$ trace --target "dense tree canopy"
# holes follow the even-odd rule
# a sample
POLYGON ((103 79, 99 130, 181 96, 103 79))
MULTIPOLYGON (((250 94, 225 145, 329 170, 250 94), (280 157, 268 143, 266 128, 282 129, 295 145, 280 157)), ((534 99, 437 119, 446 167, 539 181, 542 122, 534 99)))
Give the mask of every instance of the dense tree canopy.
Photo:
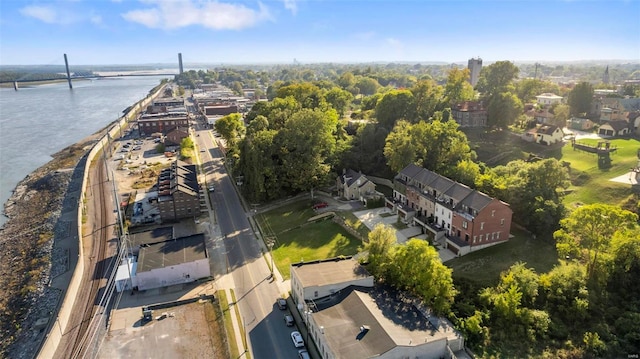
POLYGON ((376 278, 396 287, 419 296, 427 305, 437 313, 442 314, 447 313, 456 294, 451 276, 452 270, 443 265, 436 250, 427 241, 412 239, 401 245, 396 243, 395 231, 382 224, 378 224, 369 235, 368 241, 365 245, 367 268, 376 278))
POLYGON ((469 69, 463 69, 453 68, 448 72, 447 81, 444 91, 444 95, 449 105, 453 105, 459 102, 475 99, 475 93, 473 88, 469 82, 470 74, 469 69))
POLYGON ((487 119, 488 125, 501 128, 505 128, 514 123, 516 119, 523 111, 523 105, 516 95, 509 92, 503 92, 494 95, 490 98, 487 110, 487 119))
POLYGON ((484 98, 491 98, 498 94, 511 91, 513 87, 512 82, 518 76, 519 68, 509 61, 499 61, 482 68, 477 86, 477 89, 482 93, 484 98))
POLYGON ((458 129, 458 124, 454 121, 443 122, 438 120, 430 122, 420 122, 413 124, 403 121, 399 121, 387 138, 384 151, 389 166, 393 172, 397 172, 410 163, 417 163, 430 170, 446 175, 454 173, 458 162, 475 158, 475 154, 471 150, 466 135, 458 129))
POLYGON ((582 206, 576 209, 566 218, 560 222, 562 228, 554 233, 559 254, 576 258, 587 264, 588 272, 590 279, 598 270, 600 256, 605 255, 611 250, 611 240, 616 233, 625 229, 630 230, 637 228, 638 215, 611 205, 598 203, 582 206))
POLYGON ((375 111, 376 118, 379 124, 385 128, 390 129, 394 127, 396 121, 403 119, 412 122, 415 120, 415 100, 411 91, 407 90, 393 90, 386 93, 377 103, 375 111))
POLYGON ((569 106, 572 114, 577 115, 585 114, 591 112, 591 104, 593 100, 594 91, 593 87, 590 83, 586 82, 582 82, 578 84, 569 92, 567 100, 569 106))

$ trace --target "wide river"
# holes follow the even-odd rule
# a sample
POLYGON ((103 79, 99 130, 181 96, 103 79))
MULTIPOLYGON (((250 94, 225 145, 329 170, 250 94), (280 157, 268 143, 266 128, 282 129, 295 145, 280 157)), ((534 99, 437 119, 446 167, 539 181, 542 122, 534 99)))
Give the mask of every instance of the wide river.
MULTIPOLYGON (((165 76, 151 77, 123 77, 107 79, 75 81, 71 91, 66 82, 21 88, 17 91, 10 89, 0 89, 0 211, 19 181, 39 167, 51 160, 51 155, 81 140, 103 128, 120 117, 125 109, 146 96, 165 76)), ((6 222, 6 217, 0 215, 0 227, 6 222)))

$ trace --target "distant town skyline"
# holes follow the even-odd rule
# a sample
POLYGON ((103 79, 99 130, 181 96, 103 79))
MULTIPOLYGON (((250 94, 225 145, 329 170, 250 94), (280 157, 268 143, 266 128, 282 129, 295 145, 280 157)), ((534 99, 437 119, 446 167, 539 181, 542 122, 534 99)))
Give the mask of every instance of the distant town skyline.
POLYGON ((640 1, 630 0, 594 1, 580 0, 529 1, 489 0, 466 1, 306 0, 226 1, 176 0, 112 1, 47 0, 43 1, 3 1, 0 5, 0 65, 63 65, 62 53, 67 53, 72 64, 83 65, 177 63, 177 53, 182 53, 185 64, 196 63, 292 63, 295 59, 301 63, 424 62, 464 62, 471 57, 480 57, 487 63, 502 60, 518 62, 566 62, 586 60, 617 60, 640 61, 640 1))

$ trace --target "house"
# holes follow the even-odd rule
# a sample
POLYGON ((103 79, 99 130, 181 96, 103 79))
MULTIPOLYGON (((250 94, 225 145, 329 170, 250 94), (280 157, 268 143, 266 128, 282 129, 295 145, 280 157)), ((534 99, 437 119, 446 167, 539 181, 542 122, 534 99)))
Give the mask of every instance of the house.
POLYGON ((521 137, 523 139, 529 142, 533 142, 546 145, 550 145, 561 142, 564 136, 564 134, 561 129, 557 126, 553 125, 537 125, 537 126, 525 132, 521 137))
POLYGON ((536 110, 525 111, 525 115, 532 118, 539 124, 553 124, 554 117, 555 116, 551 113, 545 108, 546 109, 536 111, 536 110))
POLYGON ((567 120, 567 127, 571 129, 579 130, 584 131, 588 131, 592 129, 594 125, 594 124, 591 120, 583 118, 572 117, 571 119, 567 120))
POLYGON ((461 255, 509 240, 512 215, 512 210, 508 204, 490 197, 483 193, 414 164, 410 164, 398 173, 394 180, 393 198, 386 200, 386 206, 397 213, 400 219, 404 222, 421 227, 422 232, 426 234, 430 241, 439 243, 447 247, 457 254, 461 255))
POLYGON ((125 263, 121 264, 116 273, 116 289, 120 291, 135 288, 139 290, 148 290, 178 284, 188 283, 211 276, 209 260, 206 248, 204 233, 192 235, 145 245, 139 249, 138 257, 130 256, 125 259, 125 263))
POLYGON ((197 181, 196 165, 190 165, 177 159, 169 168, 162 170, 158 178, 158 205, 161 221, 175 221, 184 218, 190 218, 200 215, 200 187, 197 181))
POLYGON ((436 358, 449 357, 464 350, 464 338, 447 319, 433 315, 417 301, 408 300, 399 293, 374 285, 373 277, 351 257, 296 263, 290 266, 292 299, 303 320, 309 335, 309 339, 313 340, 321 358, 436 358))
POLYGON ((349 169, 344 169, 342 175, 337 177, 336 182, 337 190, 339 196, 348 199, 357 199, 364 202, 367 198, 372 196, 376 193, 375 188, 375 184, 367 179, 362 173, 349 169))
POLYGON ((464 102, 456 104, 451 108, 453 119, 462 127, 484 127, 487 123, 487 112, 482 102, 478 101, 464 101, 464 102))
POLYGON ((628 123, 629 123, 633 133, 637 134, 635 135, 640 135, 640 111, 633 111, 628 114, 628 123))
POLYGON ((166 145, 173 145, 178 146, 181 144, 182 140, 188 137, 189 137, 189 131, 179 127, 172 130, 166 134, 165 141, 164 141, 166 145))
POLYGON ((543 93, 537 96, 536 97, 537 103, 546 107, 561 103, 564 97, 556 95, 552 93, 543 93))
POLYGON ((601 125, 598 130, 598 134, 605 136, 621 136, 625 135, 629 133, 629 123, 623 120, 616 120, 614 121, 609 121, 601 125))

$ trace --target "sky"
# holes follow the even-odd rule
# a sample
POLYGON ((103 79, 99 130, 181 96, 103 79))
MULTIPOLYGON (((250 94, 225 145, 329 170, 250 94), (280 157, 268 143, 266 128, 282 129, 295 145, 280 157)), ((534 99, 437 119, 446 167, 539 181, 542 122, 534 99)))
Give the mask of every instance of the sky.
POLYGON ((374 62, 464 62, 471 57, 480 57, 486 62, 504 60, 521 61, 640 60, 640 0, 477 0, 473 1, 397 0, 168 0, 1 0, 0 5, 0 65, 64 65, 63 54, 67 54, 71 64, 82 65, 177 63, 177 54, 182 53, 184 63, 234 64, 271 63, 322 63, 330 62, 351 63, 374 62))

